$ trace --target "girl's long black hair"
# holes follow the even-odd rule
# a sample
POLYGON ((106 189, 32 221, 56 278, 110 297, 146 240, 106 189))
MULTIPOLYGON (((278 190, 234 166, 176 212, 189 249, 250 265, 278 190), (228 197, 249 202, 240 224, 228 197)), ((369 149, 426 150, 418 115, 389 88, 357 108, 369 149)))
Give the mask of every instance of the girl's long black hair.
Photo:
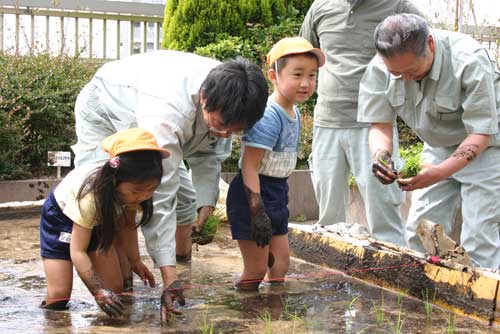
MULTIPOLYGON (((97 232, 100 239, 99 248, 107 251, 112 245, 115 233, 118 229, 118 208, 120 204, 116 190, 117 186, 122 182, 132 182, 136 183, 145 182, 152 180, 157 180, 159 184, 163 175, 162 158, 158 151, 150 150, 142 150, 123 153, 117 156, 118 163, 107 161, 103 166, 98 168, 87 177, 80 188, 76 199, 79 201, 90 193, 94 194, 96 213, 95 219, 97 232)), ((153 205, 152 198, 139 203, 142 209, 142 217, 140 222, 136 227, 146 224, 152 216, 153 212, 153 205)))

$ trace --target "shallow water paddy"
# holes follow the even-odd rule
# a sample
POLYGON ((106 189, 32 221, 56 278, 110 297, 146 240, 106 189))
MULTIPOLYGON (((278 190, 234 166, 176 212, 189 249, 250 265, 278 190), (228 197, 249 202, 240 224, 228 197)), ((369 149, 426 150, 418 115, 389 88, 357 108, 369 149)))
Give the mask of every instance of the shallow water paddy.
MULTIPOLYGON (((159 327, 159 304, 160 288, 145 288, 139 280, 134 280, 134 294, 125 297, 127 304, 126 317, 111 320, 97 306, 87 290, 75 273, 74 288, 69 310, 60 312, 43 310, 37 307, 43 298, 45 290, 45 282, 42 264, 39 255, 39 244, 38 219, 0 220, 0 333, 92 333, 308 333, 500 333, 499 329, 491 328, 480 322, 451 313, 441 308, 370 285, 336 272, 292 258, 290 274, 285 285, 276 287, 262 286, 259 292, 246 293, 236 291, 232 286, 242 269, 238 245, 229 238, 223 228, 214 244, 199 247, 190 266, 179 266, 178 270, 184 283, 187 305, 182 308, 183 313, 171 327, 159 327)), ((141 251, 147 264, 152 267, 141 236, 141 251)), ((157 282, 161 282, 159 270, 154 270, 157 282)))

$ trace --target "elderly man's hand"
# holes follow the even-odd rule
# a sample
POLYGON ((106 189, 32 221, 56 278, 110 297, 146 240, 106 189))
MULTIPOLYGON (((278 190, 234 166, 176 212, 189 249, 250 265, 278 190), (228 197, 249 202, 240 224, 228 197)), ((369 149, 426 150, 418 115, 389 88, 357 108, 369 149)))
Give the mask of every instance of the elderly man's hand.
POLYGON ((394 168, 394 163, 391 157, 391 154, 386 150, 377 150, 374 156, 372 164, 372 171, 375 176, 382 184, 389 184, 393 182, 397 179, 397 172, 394 168))
POLYGON ((405 191, 412 191, 418 189, 425 188, 443 180, 447 178, 439 166, 424 163, 422 166, 422 170, 416 175, 412 177, 403 179, 402 178, 398 178, 397 182, 400 188, 405 191))

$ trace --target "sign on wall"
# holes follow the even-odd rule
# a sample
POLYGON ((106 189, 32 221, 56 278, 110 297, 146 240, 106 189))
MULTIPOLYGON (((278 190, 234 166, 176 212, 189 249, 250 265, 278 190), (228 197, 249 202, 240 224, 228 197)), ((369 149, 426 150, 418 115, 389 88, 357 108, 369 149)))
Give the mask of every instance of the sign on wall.
POLYGON ((71 152, 61 151, 48 151, 48 158, 47 160, 48 166, 67 167, 71 167, 71 152))

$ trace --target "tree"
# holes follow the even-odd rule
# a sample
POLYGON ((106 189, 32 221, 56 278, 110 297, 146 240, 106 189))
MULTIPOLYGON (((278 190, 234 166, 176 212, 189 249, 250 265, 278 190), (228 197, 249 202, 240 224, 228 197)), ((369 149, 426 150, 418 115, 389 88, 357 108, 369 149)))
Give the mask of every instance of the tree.
POLYGON ((237 36, 243 33, 247 24, 261 23, 265 25, 270 25, 279 21, 280 17, 284 16, 286 12, 283 0, 172 0, 167 2, 164 19, 162 48, 191 51, 200 46, 204 46, 217 40, 222 36, 237 36))

